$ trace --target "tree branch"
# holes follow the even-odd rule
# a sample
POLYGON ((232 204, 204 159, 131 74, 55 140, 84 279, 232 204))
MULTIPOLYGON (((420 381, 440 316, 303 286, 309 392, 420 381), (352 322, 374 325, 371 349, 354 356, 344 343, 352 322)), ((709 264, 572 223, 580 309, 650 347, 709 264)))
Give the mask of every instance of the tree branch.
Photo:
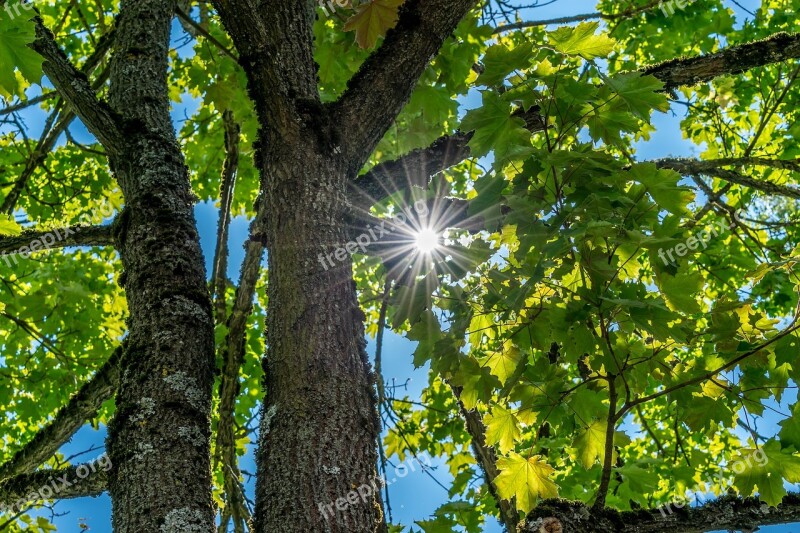
POLYGON ((24 169, 14 183, 0 206, 0 213, 12 214, 21 195, 28 181, 35 171, 44 161, 47 155, 51 152, 59 138, 68 128, 75 116, 72 110, 62 114, 63 108, 60 100, 55 109, 47 119, 40 138, 35 148, 26 161, 24 169), (54 122, 61 115, 60 120, 54 122))
POLYGON ((494 34, 510 31, 518 30, 533 27, 560 24, 567 24, 575 22, 580 22, 589 20, 606 18, 605 14, 598 12, 582 14, 535 21, 525 21, 503 25, 498 27, 493 30, 494 34))
POLYGON ((592 507, 593 510, 601 509, 605 507, 606 498, 609 489, 612 472, 614 466, 613 461, 614 447, 613 442, 616 425, 616 412, 618 397, 618 392, 616 388, 615 375, 610 375, 607 381, 609 389, 609 408, 605 436, 605 442, 603 463, 600 483, 595 501, 592 507))
POLYGON ((223 53, 238 63, 238 56, 230 50, 222 43, 211 34, 202 26, 193 20, 190 15, 185 12, 178 6, 176 6, 176 14, 180 20, 194 30, 197 34, 201 35, 205 38, 223 53))
POLYGON ((108 471, 94 462, 57 469, 46 469, 13 477, 0 482, 0 511, 5 507, 16 506, 16 511, 21 511, 26 507, 50 498, 58 500, 100 495, 107 490, 108 471))
POLYGON ((462 388, 450 385, 451 390, 458 403, 460 412, 465 422, 466 429, 471 437, 473 452, 478 463, 484 474, 486 484, 499 509, 501 522, 505 525, 507 533, 516 533, 519 520, 519 515, 515 508, 515 502, 506 500, 500 497, 495 486, 495 481, 500 473, 497 467, 497 458, 494 448, 486 445, 485 436, 487 432, 479 413, 475 410, 467 410, 461 399, 462 388))
MULTIPOLYGON (((21 194, 34 172, 44 161, 46 157, 54 148, 60 137, 69 127, 75 117, 75 112, 71 109, 64 110, 63 99, 59 99, 55 105, 55 109, 48 118, 36 148, 30 155, 22 172, 3 201, 0 211, 8 214, 12 213, 21 194), (56 118, 60 119, 53 125, 56 118)), ((92 54, 81 68, 80 73, 86 76, 90 76, 105 57, 110 49, 115 35, 115 30, 112 29, 101 38, 92 54)), ((94 92, 104 85, 108 78, 109 70, 105 69, 91 85, 94 92)), ((55 90, 51 95, 59 93, 55 90)), ((36 98, 30 101, 35 102, 36 98)))
MULTIPOLYGON (((256 287, 261 271, 261 267, 265 246, 258 236, 263 228, 263 217, 259 214, 251 225, 251 237, 245 244, 246 250, 232 311, 227 320, 227 333, 222 345, 221 356, 223 363, 221 382, 219 392, 220 399, 218 427, 216 437, 216 448, 215 463, 222 463, 224 486, 227 499, 225 514, 234 518, 234 527, 239 528, 250 520, 250 512, 246 504, 240 478, 241 474, 236 449, 235 420, 235 409, 240 390, 240 371, 245 358, 247 321, 251 314, 256 287)), ((257 213, 264 211, 257 206, 257 213)))
MULTIPOLYGON (((109 153, 116 153, 122 144, 124 136, 120 129, 116 118, 108 105, 98 99, 85 73, 77 70, 58 46, 51 32, 45 27, 41 18, 37 16, 35 20, 36 24, 36 39, 30 46, 44 58, 43 70, 63 98, 69 103, 92 134, 96 137, 109 153)), ((115 32, 110 32, 102 38, 97 48, 107 50, 111 44, 115 32)), ((95 57, 98 63, 102 57, 96 50, 95 57)), ((87 62, 86 68, 92 62, 87 62)))
POLYGON ((754 497, 743 498, 734 496, 725 496, 700 506, 687 506, 679 508, 673 504, 657 509, 618 512, 611 509, 591 510, 582 503, 563 500, 545 500, 528 515, 519 533, 538 533, 542 531, 555 531, 591 533, 669 533, 678 531, 682 533, 701 533, 714 530, 737 531, 755 531, 759 526, 788 523, 800 521, 800 494, 790 492, 777 507, 770 507, 754 497))
MULTIPOLYGON (((0 466, 0 480, 5 480, 17 476, 29 474, 53 456, 63 444, 69 440, 87 421, 96 415, 103 403, 115 394, 119 381, 119 363, 124 348, 118 347, 107 361, 97 372, 93 378, 82 387, 58 413, 52 421, 35 435, 33 439, 14 455, 12 459, 0 466)), ((0 495, 4 492, 0 484, 0 495)))
POLYGON ((477 4, 476 0, 407 0, 401 7, 397 26, 388 32, 382 45, 364 63, 348 84, 348 89, 332 107, 333 125, 348 142, 343 151, 343 159, 350 164, 352 173, 357 172, 364 163, 407 102, 420 77, 445 40, 469 11, 477 4))
MULTIPOLYGON (((731 47, 715 54, 675 60, 639 69, 641 74, 650 74, 665 83, 664 91, 669 91, 681 85, 689 85, 710 80, 721 75, 741 73, 749 69, 800 57, 800 34, 778 33, 766 39, 731 47)), ((406 190, 412 185, 425 188, 424 180, 459 163, 471 155, 467 144, 472 136, 470 132, 443 136, 426 149, 415 151, 394 161, 381 164, 355 180, 355 185, 359 190, 353 197, 354 205, 363 209, 368 202, 376 203, 394 192, 406 190), (441 156, 443 148, 447 149, 448 157, 441 156), (458 155, 463 155, 463 159, 458 159, 458 155)), ((545 124, 536 107, 518 115, 525 119, 527 128, 532 132, 541 131, 545 124)), ((754 161, 769 161, 762 158, 747 158, 755 164, 761 164, 754 161)), ((794 170, 797 166, 787 162, 787 168, 794 170)))
POLYGON ((0 116, 2 116, 17 112, 47 100, 58 96, 58 91, 51 91, 37 96, 0 109, 0 116))
POLYGON ((470 150, 467 144, 472 137, 472 133, 459 133, 443 136, 427 148, 413 151, 399 159, 379 164, 365 174, 358 177, 351 185, 351 204, 357 209, 366 211, 375 203, 397 192, 408 190, 413 187, 427 188, 430 177, 470 157, 470 150))
POLYGON ((13 236, 0 237, 0 257, 7 255, 26 254, 33 251, 42 251, 48 249, 61 248, 77 246, 114 246, 112 225, 96 226, 83 226, 79 225, 66 228, 48 230, 26 231, 19 235, 13 236))
POLYGON ((739 363, 775 343, 776 342, 800 329, 800 324, 798 324, 798 317, 795 317, 791 324, 781 332, 758 346, 738 356, 716 369, 706 372, 701 375, 695 377, 668 387, 660 391, 634 399, 624 404, 617 415, 616 419, 618 420, 625 416, 633 407, 653 400, 685 387, 697 384, 709 379, 724 371, 731 369, 739 363))
MULTIPOLYGON (((240 478, 241 474, 238 463, 235 429, 235 406, 240 391, 239 376, 244 359, 247 320, 250 315, 264 249, 260 242, 247 241, 245 259, 242 267, 240 284, 237 290, 232 313, 227 319, 228 331, 222 345, 221 358, 223 362, 222 379, 219 390, 220 400, 218 427, 216 437, 215 464, 221 463, 226 504, 223 515, 233 518, 235 533, 244 532, 244 525, 250 522, 250 512, 246 504, 240 478)), ((220 214, 214 283, 216 318, 218 322, 226 319, 227 258, 228 254, 227 240, 231 214, 230 209, 238 162, 239 126, 235 122, 231 111, 224 113, 226 156, 223 172, 220 214)))
POLYGON ((234 118, 232 111, 226 110, 223 114, 223 122, 225 134, 225 147, 226 157, 223 164, 220 189, 220 204, 216 247, 213 266, 213 276, 212 287, 216 310, 217 321, 221 322, 225 319, 226 311, 226 300, 228 256, 228 241, 230 225, 232 215, 231 208, 239 158, 239 151, 240 129, 234 118))
POLYGON ((689 86, 710 81, 717 77, 724 75, 738 74, 754 68, 793 59, 800 58, 800 34, 777 33, 765 39, 726 48, 717 53, 690 58, 675 59, 641 69, 642 74, 649 74, 664 82, 666 91, 671 91, 681 86, 689 86))
POLYGON ((493 33, 496 34, 508 31, 516 30, 533 27, 557 24, 568 24, 574 22, 579 22, 596 19, 601 19, 613 21, 632 16, 649 10, 660 4, 664 0, 653 0, 646 5, 638 7, 632 7, 622 12, 615 14, 606 14, 598 12, 577 15, 536 21, 526 21, 503 25, 494 29, 493 33))
POLYGON ((766 166, 797 171, 797 162, 774 160, 760 158, 742 158, 736 159, 732 158, 706 161, 680 158, 668 158, 654 161, 658 168, 674 170, 686 176, 694 176, 703 175, 718 178, 728 182, 758 190, 766 193, 800 199, 800 189, 795 187, 777 184, 768 181, 752 178, 732 170, 720 168, 727 165, 736 166, 749 165, 766 166))

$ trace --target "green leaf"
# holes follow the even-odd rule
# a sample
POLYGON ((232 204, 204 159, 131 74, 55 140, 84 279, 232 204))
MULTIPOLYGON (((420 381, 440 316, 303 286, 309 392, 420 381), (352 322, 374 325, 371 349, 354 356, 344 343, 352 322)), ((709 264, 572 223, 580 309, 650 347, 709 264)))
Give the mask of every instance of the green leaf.
POLYGON ((464 131, 475 131, 469 143, 473 156, 480 157, 494 150, 495 160, 497 165, 514 160, 522 160, 533 154, 534 150, 530 143, 531 135, 525 127, 525 122, 521 117, 511 117, 511 106, 492 91, 484 91, 483 96, 483 107, 467 112, 460 128, 464 131))
POLYGON ((622 132, 635 132, 638 128, 639 124, 635 117, 627 111, 625 104, 621 101, 617 100, 597 107, 593 105, 588 105, 584 107, 590 134, 593 140, 601 140, 609 145, 614 145, 622 142, 622 132))
POLYGON ((654 163, 643 163, 632 166, 629 172, 631 179, 644 185, 647 191, 657 204, 671 213, 678 215, 689 214, 688 204, 694 200, 694 194, 690 188, 678 185, 682 175, 672 170, 659 170, 654 163))
POLYGON ((574 27, 568 26, 561 27, 548 34, 548 41, 557 51, 571 55, 578 55, 586 59, 608 56, 612 51, 616 41, 604 34, 595 35, 600 23, 596 22, 583 22, 574 27))
POLYGON ((510 51, 504 44, 497 44, 488 48, 482 62, 484 66, 484 70, 480 75, 475 82, 476 85, 482 85, 490 87, 501 85, 507 76, 512 72, 519 69, 525 69, 529 64, 530 59, 533 55, 533 47, 529 44, 520 44, 510 51))
POLYGON ((518 364, 522 357, 522 354, 518 347, 511 345, 497 352, 493 352, 481 359, 481 363, 487 366, 492 374, 499 378, 501 385, 505 385, 506 381, 514 372, 518 364))
POLYGON ((506 409, 499 405, 495 405, 490 413, 485 416, 484 421, 486 428, 486 440, 488 445, 493 445, 497 444, 501 453, 505 453, 513 449, 516 441, 520 435, 519 421, 512 411, 506 409))
POLYGON ((696 296, 703 284, 703 276, 698 272, 690 272, 682 270, 675 276, 665 273, 661 273, 656 276, 656 281, 663 294, 670 309, 688 314, 692 314, 700 312, 701 308, 697 300, 696 296))
POLYGON ((792 416, 777 423, 781 428, 779 435, 781 447, 786 448, 791 446, 796 449, 800 449, 800 403, 795 403, 792 409, 792 416))
POLYGON ((512 453, 505 457, 498 458, 497 465, 500 473, 494 481, 500 496, 505 499, 516 498, 517 509, 525 513, 529 512, 535 505, 538 499, 545 499, 558 497, 558 486, 550 478, 554 470, 551 466, 540 460, 540 456, 525 457, 516 453, 512 453))
POLYGON ((22 231, 22 227, 18 225, 14 219, 12 215, 0 215, 0 235, 5 236, 16 236, 20 235, 22 231))
POLYGON ((19 71, 23 78, 31 84, 40 82, 42 75, 42 68, 43 58, 27 45, 35 41, 35 26, 33 20, 26 20, 24 10, 22 15, 14 18, 4 15, 0 16, 0 66, 0 94, 7 96, 22 94, 22 89, 15 75, 15 69, 19 71))
POLYGON ((638 73, 621 73, 613 76, 607 83, 620 97, 627 105, 629 109, 634 115, 643 120, 648 121, 652 110, 664 112, 668 111, 670 107, 666 94, 658 92, 663 88, 664 84, 653 76, 643 76, 638 73))
POLYGON ((477 216, 487 222, 488 229, 493 229, 497 226, 500 219, 502 193, 506 185, 505 176, 499 173, 495 175, 487 174, 475 182, 475 189, 479 194, 469 202, 468 214, 472 216, 477 216))
POLYGON ((602 461, 605 450, 607 422, 603 420, 596 420, 573 441, 573 446, 576 450, 577 459, 584 468, 589 468, 598 461, 602 461))
POLYGON ((796 483, 800 481, 800 457, 795 453, 793 448, 782 450, 779 441, 772 439, 762 446, 761 450, 745 450, 732 460, 729 466, 734 472, 735 485, 744 496, 752 495, 757 490, 760 499, 772 506, 779 504, 786 492, 784 485, 784 480, 790 483, 796 483))

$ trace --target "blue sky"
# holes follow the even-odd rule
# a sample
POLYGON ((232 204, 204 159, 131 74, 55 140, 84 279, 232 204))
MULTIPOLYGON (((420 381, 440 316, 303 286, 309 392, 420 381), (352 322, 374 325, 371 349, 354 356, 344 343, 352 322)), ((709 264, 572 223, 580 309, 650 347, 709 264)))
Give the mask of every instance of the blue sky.
MULTIPOLYGON (((391 502, 394 520, 407 525, 430 516, 437 507, 447 501, 447 493, 436 481, 418 470, 399 480, 391 486, 391 502)), ((108 495, 95 498, 87 498, 57 502, 53 508, 57 516, 53 519, 60 532, 75 532, 85 530, 95 533, 110 532, 111 503, 108 495)), ((383 366, 385 382, 408 383, 407 389, 403 394, 416 401, 427 382, 427 369, 414 369, 411 356, 416 345, 388 331, 385 342, 383 366)), ((673 155, 690 155, 698 153, 698 148, 683 140, 679 125, 683 110, 677 105, 673 113, 658 114, 653 118, 657 130, 648 142, 637 145, 638 159, 651 159, 673 155)), ((525 12, 527 18, 543 19, 594 11, 595 3, 590 0, 560 0, 551 4, 525 12)), ((217 219, 217 212, 213 205, 201 204, 196 209, 202 244, 209 273, 213 254, 217 219)), ((96 430, 86 426, 61 451, 66 457, 104 446, 105 428, 96 430)), ((242 245, 246 237, 248 222, 238 217, 232 224, 231 235, 230 279, 238 279, 238 268, 244 256, 242 245)), ((33 130, 41 129, 42 113, 31 109, 25 116, 33 130)), ((440 466, 431 474, 447 487, 450 479, 446 466, 440 466)), ((762 528, 767 533, 788 533, 796 529, 792 526, 773 526, 762 528)), ((192 110, 193 103, 189 101, 174 108, 174 118, 183 117, 186 109, 192 110)), ((255 473, 252 451, 243 460, 242 469, 255 473)), ((738 4, 752 11, 759 6, 758 0, 739 0, 738 4)), ((501 527, 491 519, 484 530, 488 533, 502 532, 501 527)), ((740 22, 746 14, 734 1, 725 2, 736 11, 740 22)), ((78 139, 89 137, 77 123, 71 130, 78 139)), ((464 101, 466 108, 477 106, 479 101, 472 96, 464 101)), ((103 452, 94 450, 77 460, 89 460, 103 452)), ((370 339, 369 352, 374 355, 375 342, 370 339)), ((247 488, 251 498, 254 492, 251 482, 247 488)), ((41 515, 50 516, 50 511, 42 510, 41 515)))

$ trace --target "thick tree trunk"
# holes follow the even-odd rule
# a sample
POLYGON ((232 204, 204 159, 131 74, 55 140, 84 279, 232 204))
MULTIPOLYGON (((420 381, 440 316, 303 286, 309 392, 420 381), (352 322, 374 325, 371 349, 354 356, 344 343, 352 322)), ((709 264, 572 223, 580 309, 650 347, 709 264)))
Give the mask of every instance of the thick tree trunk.
POLYGON ((126 206, 121 218, 117 238, 125 272, 119 281, 125 287, 130 310, 129 335, 122 366, 122 378, 117 400, 117 413, 109 429, 109 454, 114 466, 108 482, 113 504, 113 525, 116 533, 165 532, 213 532, 214 512, 211 496, 210 448, 210 403, 213 378, 213 322, 202 255, 193 213, 194 200, 187 173, 170 118, 167 91, 167 56, 174 3, 155 0, 122 1, 116 50, 112 64, 111 105, 121 119, 126 141, 118 156, 110 161, 124 194, 126 206))
POLYGON ((266 161, 267 213, 266 233, 270 277, 267 328, 268 351, 265 365, 267 397, 259 438, 256 531, 261 532, 376 532, 383 522, 376 472, 376 440, 379 430, 372 373, 365 349, 363 314, 357 302, 350 258, 326 269, 319 259, 343 245, 346 178, 307 131, 301 131, 297 138, 282 138, 281 144, 292 148, 272 150, 266 161))
POLYGON ((358 306, 349 253, 331 267, 324 258, 346 244, 345 218, 352 212, 347 188, 410 97, 413 88, 433 55, 473 4, 474 0, 406 1, 397 25, 348 85, 348 89, 335 105, 321 104, 313 55, 313 28, 318 3, 310 0, 289 4, 279 0, 218 0, 214 3, 237 48, 261 129, 256 147, 265 222, 253 235, 266 243, 269 260, 269 296, 267 326, 266 393, 257 457, 258 473, 255 520, 257 532, 373 532, 385 529, 376 477, 377 454, 375 445, 379 430, 374 381, 365 349, 363 314, 358 306))

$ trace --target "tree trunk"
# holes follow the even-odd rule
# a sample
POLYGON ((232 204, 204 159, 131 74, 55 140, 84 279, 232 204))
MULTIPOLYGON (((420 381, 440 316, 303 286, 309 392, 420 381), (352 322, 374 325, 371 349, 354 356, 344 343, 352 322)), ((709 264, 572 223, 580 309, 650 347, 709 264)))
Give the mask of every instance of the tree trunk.
POLYGON ((124 270, 119 282, 125 287, 130 311, 128 343, 124 354, 116 415, 109 429, 108 445, 112 464, 109 487, 113 503, 113 524, 115 533, 164 532, 213 532, 214 512, 211 496, 210 448, 210 412, 213 375, 213 323, 202 254, 193 213, 194 200, 184 162, 170 118, 167 85, 167 56, 174 3, 154 0, 122 1, 115 57, 112 63, 110 102, 122 122, 126 142, 111 164, 125 196, 125 208, 116 234, 124 270))
POLYGON ((376 472, 375 444, 379 431, 373 376, 367 356, 363 325, 364 316, 357 301, 350 257, 326 269, 319 259, 345 243, 344 219, 346 178, 306 129, 293 138, 282 138, 283 149, 273 151, 266 159, 267 214, 266 233, 270 276, 267 327, 268 350, 265 364, 267 396, 260 434, 256 512, 256 532, 370 532, 378 530, 383 521, 376 472))

